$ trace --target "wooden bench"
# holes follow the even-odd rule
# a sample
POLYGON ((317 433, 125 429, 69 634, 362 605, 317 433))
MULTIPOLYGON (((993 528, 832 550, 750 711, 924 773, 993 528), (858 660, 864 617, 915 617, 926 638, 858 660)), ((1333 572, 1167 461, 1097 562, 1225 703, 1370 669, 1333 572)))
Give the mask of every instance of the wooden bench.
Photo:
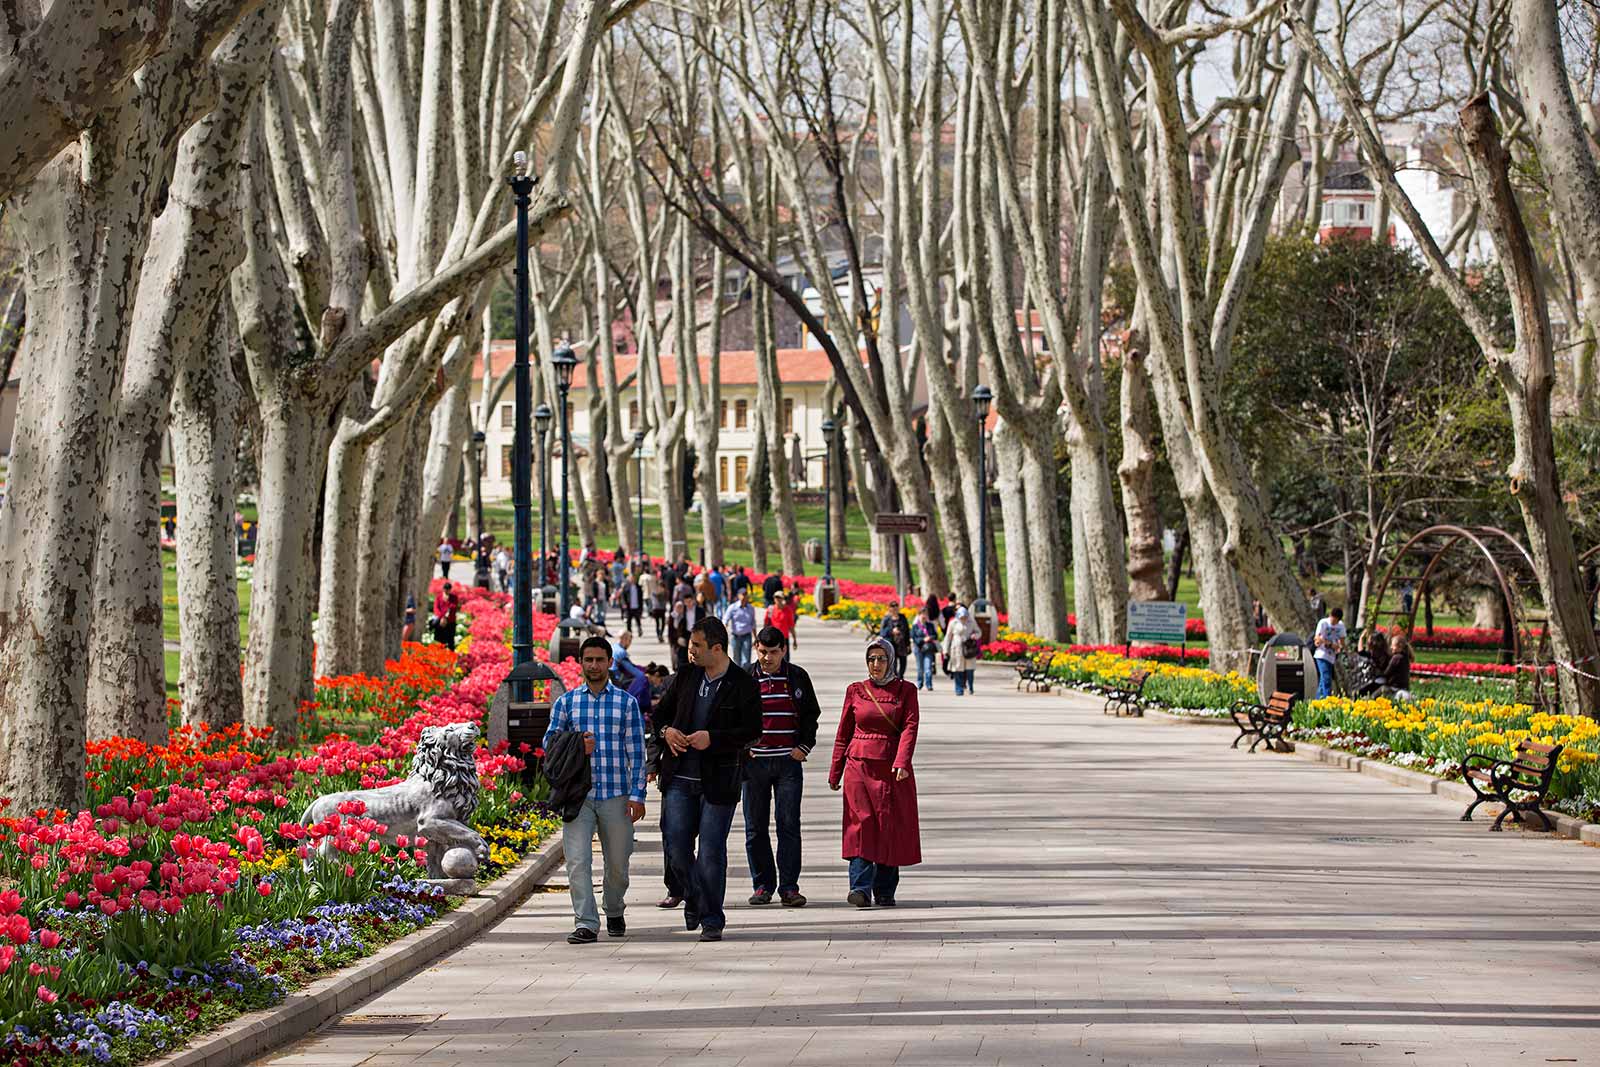
POLYGON ((1236 748, 1240 741, 1253 735, 1254 739, 1248 751, 1253 753, 1262 741, 1266 741, 1270 750, 1277 750, 1285 735, 1292 726, 1292 708, 1297 695, 1287 692, 1274 692, 1266 706, 1243 700, 1235 702, 1230 711, 1231 718, 1240 731, 1231 747, 1236 748))
POLYGON ((1049 665, 1054 653, 1048 651, 1035 656, 1028 656, 1014 665, 1018 676, 1016 689, 1036 689, 1041 692, 1048 692, 1056 681, 1049 673, 1049 665))
POLYGON ((1461 817, 1461 821, 1471 821, 1473 810, 1486 801, 1493 800, 1505 805, 1490 829, 1499 832, 1508 814, 1518 823, 1524 822, 1523 813, 1538 814, 1546 832, 1554 828, 1552 820, 1540 809, 1557 768, 1563 745, 1545 745, 1524 739, 1517 742, 1512 760, 1505 760, 1481 753, 1470 753, 1463 762, 1464 780, 1477 796, 1461 817))
POLYGON ((1142 691, 1150 675, 1149 670, 1137 669, 1132 672, 1124 685, 1109 687, 1103 710, 1104 714, 1126 715, 1142 717, 1145 709, 1142 697, 1142 691))

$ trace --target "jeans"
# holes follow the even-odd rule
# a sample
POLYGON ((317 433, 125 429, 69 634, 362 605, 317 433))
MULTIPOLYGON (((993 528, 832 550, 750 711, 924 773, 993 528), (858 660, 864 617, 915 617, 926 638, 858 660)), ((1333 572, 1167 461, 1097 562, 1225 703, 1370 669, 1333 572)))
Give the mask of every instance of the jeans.
POLYGON ((751 661, 753 634, 730 634, 731 649, 730 656, 741 669, 747 669, 751 661))
POLYGON ((441 576, 443 579, 448 580, 451 561, 441 560, 440 562, 441 576))
POLYGON ((1316 657, 1315 661, 1318 673, 1318 700, 1329 696, 1333 693, 1334 675, 1334 662, 1316 657))
POLYGON ((965 692, 974 692, 974 685, 975 669, 960 670, 951 672, 955 682, 955 693, 960 696, 965 692))
POLYGON ((849 883, 851 892, 864 892, 871 899, 879 903, 894 901, 900 876, 900 868, 883 864, 877 864, 859 857, 849 859, 849 883))
POLYGON ((685 891, 685 917, 687 928, 722 929, 725 924, 724 903, 727 867, 727 843, 735 806, 712 803, 706 800, 698 784, 674 780, 662 794, 666 860, 679 884, 685 891))
POLYGON ((658 642, 664 641, 664 637, 666 619, 665 615, 660 613, 652 613, 658 642))
POLYGON ((918 671, 917 676, 918 689, 925 688, 931 691, 933 689, 936 676, 936 663, 937 651, 932 649, 918 650, 916 654, 918 671))
POLYGON ((563 841, 567 873, 576 926, 598 931, 599 926, 592 870, 592 841, 597 829, 600 837, 604 865, 603 880, 604 908, 607 918, 620 918, 624 911, 624 900, 629 884, 629 862, 634 846, 633 824, 628 816, 626 795, 596 802, 592 793, 585 800, 576 818, 563 824, 563 841))
POLYGON ((788 755, 774 757, 757 757, 748 762, 743 790, 746 853, 754 890, 783 893, 797 892, 801 863, 800 810, 804 779, 803 764, 788 755), (776 866, 768 828, 774 793, 776 795, 777 853, 776 866))

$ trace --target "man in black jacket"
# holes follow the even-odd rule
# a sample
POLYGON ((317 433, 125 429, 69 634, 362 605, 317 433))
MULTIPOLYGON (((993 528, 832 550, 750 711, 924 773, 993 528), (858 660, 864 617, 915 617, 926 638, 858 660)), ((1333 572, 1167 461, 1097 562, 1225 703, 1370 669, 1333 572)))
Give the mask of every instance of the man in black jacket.
POLYGON ((686 929, 701 928, 701 941, 720 941, 725 923, 724 902, 727 862, 727 839, 740 791, 741 773, 747 747, 759 738, 762 727, 761 696, 755 681, 728 658, 728 633, 720 621, 707 617, 694 624, 689 641, 689 665, 677 673, 657 706, 653 727, 660 745, 658 770, 662 799, 662 823, 667 863, 685 894, 686 929))
POLYGON ((782 631, 769 625, 756 634, 754 675, 762 697, 763 733, 751 750, 742 792, 746 833, 745 843, 754 892, 748 903, 758 906, 772 903, 774 890, 785 907, 803 907, 807 901, 797 888, 801 865, 800 807, 803 788, 803 763, 815 745, 820 709, 810 678, 803 669, 786 661, 787 643, 782 631), (775 802, 778 844, 776 862, 769 833, 769 818, 775 802))

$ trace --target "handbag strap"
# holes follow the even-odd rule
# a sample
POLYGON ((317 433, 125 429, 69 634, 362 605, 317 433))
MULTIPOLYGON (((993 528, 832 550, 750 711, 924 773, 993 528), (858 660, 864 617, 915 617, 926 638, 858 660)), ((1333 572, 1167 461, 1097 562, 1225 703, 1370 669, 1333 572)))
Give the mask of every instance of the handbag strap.
POLYGON ((870 682, 862 683, 863 689, 879 714, 891 727, 897 735, 901 732, 902 727, 894 722, 883 708, 878 699, 872 691, 870 682))

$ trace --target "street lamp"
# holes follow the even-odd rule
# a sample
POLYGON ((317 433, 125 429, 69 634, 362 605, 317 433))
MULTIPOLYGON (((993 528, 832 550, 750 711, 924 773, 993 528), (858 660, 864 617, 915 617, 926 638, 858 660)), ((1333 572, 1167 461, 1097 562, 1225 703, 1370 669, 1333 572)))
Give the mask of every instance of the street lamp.
POLYGON ((540 441, 541 453, 539 558, 536 576, 532 579, 536 584, 542 603, 545 584, 545 568, 548 557, 547 544, 549 499, 549 485, 550 433, 553 412, 547 403, 540 403, 533 414, 540 441))
POLYGON ((988 516, 988 495, 986 461, 987 420, 993 396, 989 387, 980 384, 974 390, 971 398, 977 423, 979 450, 979 480, 980 502, 978 595, 973 607, 974 613, 987 610, 988 573, 987 566, 988 516))
POLYGON ((475 481, 477 544, 475 583, 478 588, 489 588, 490 570, 485 541, 485 532, 483 506, 482 479, 486 453, 486 434, 481 430, 473 432, 472 441, 476 456, 475 481))
MULTIPOLYGON (((530 420, 532 400, 529 348, 531 289, 529 255, 529 209, 535 180, 527 174, 527 154, 519 151, 514 156, 515 173, 507 180, 514 194, 516 223, 515 300, 515 346, 513 475, 514 541, 516 580, 513 597, 513 637, 514 667, 533 662, 532 589, 525 577, 531 572, 531 433, 530 420)), ((520 681, 513 686, 512 698, 523 703, 532 699, 531 682, 520 681)))
POLYGON ((837 432, 837 427, 832 418, 823 420, 821 427, 825 442, 824 481, 824 581, 832 583, 831 566, 831 507, 832 501, 831 478, 833 466, 833 445, 837 432))
POLYGON ((550 357, 557 377, 562 455, 562 504, 561 508, 558 591, 559 618, 565 620, 570 612, 569 486, 571 441, 568 397, 577 360, 570 346, 562 345, 550 357))
POLYGON ((637 429, 633 436, 636 458, 636 476, 637 516, 638 534, 636 546, 636 552, 641 555, 645 555, 645 543, 643 499, 642 448, 645 437, 643 429, 637 429))

